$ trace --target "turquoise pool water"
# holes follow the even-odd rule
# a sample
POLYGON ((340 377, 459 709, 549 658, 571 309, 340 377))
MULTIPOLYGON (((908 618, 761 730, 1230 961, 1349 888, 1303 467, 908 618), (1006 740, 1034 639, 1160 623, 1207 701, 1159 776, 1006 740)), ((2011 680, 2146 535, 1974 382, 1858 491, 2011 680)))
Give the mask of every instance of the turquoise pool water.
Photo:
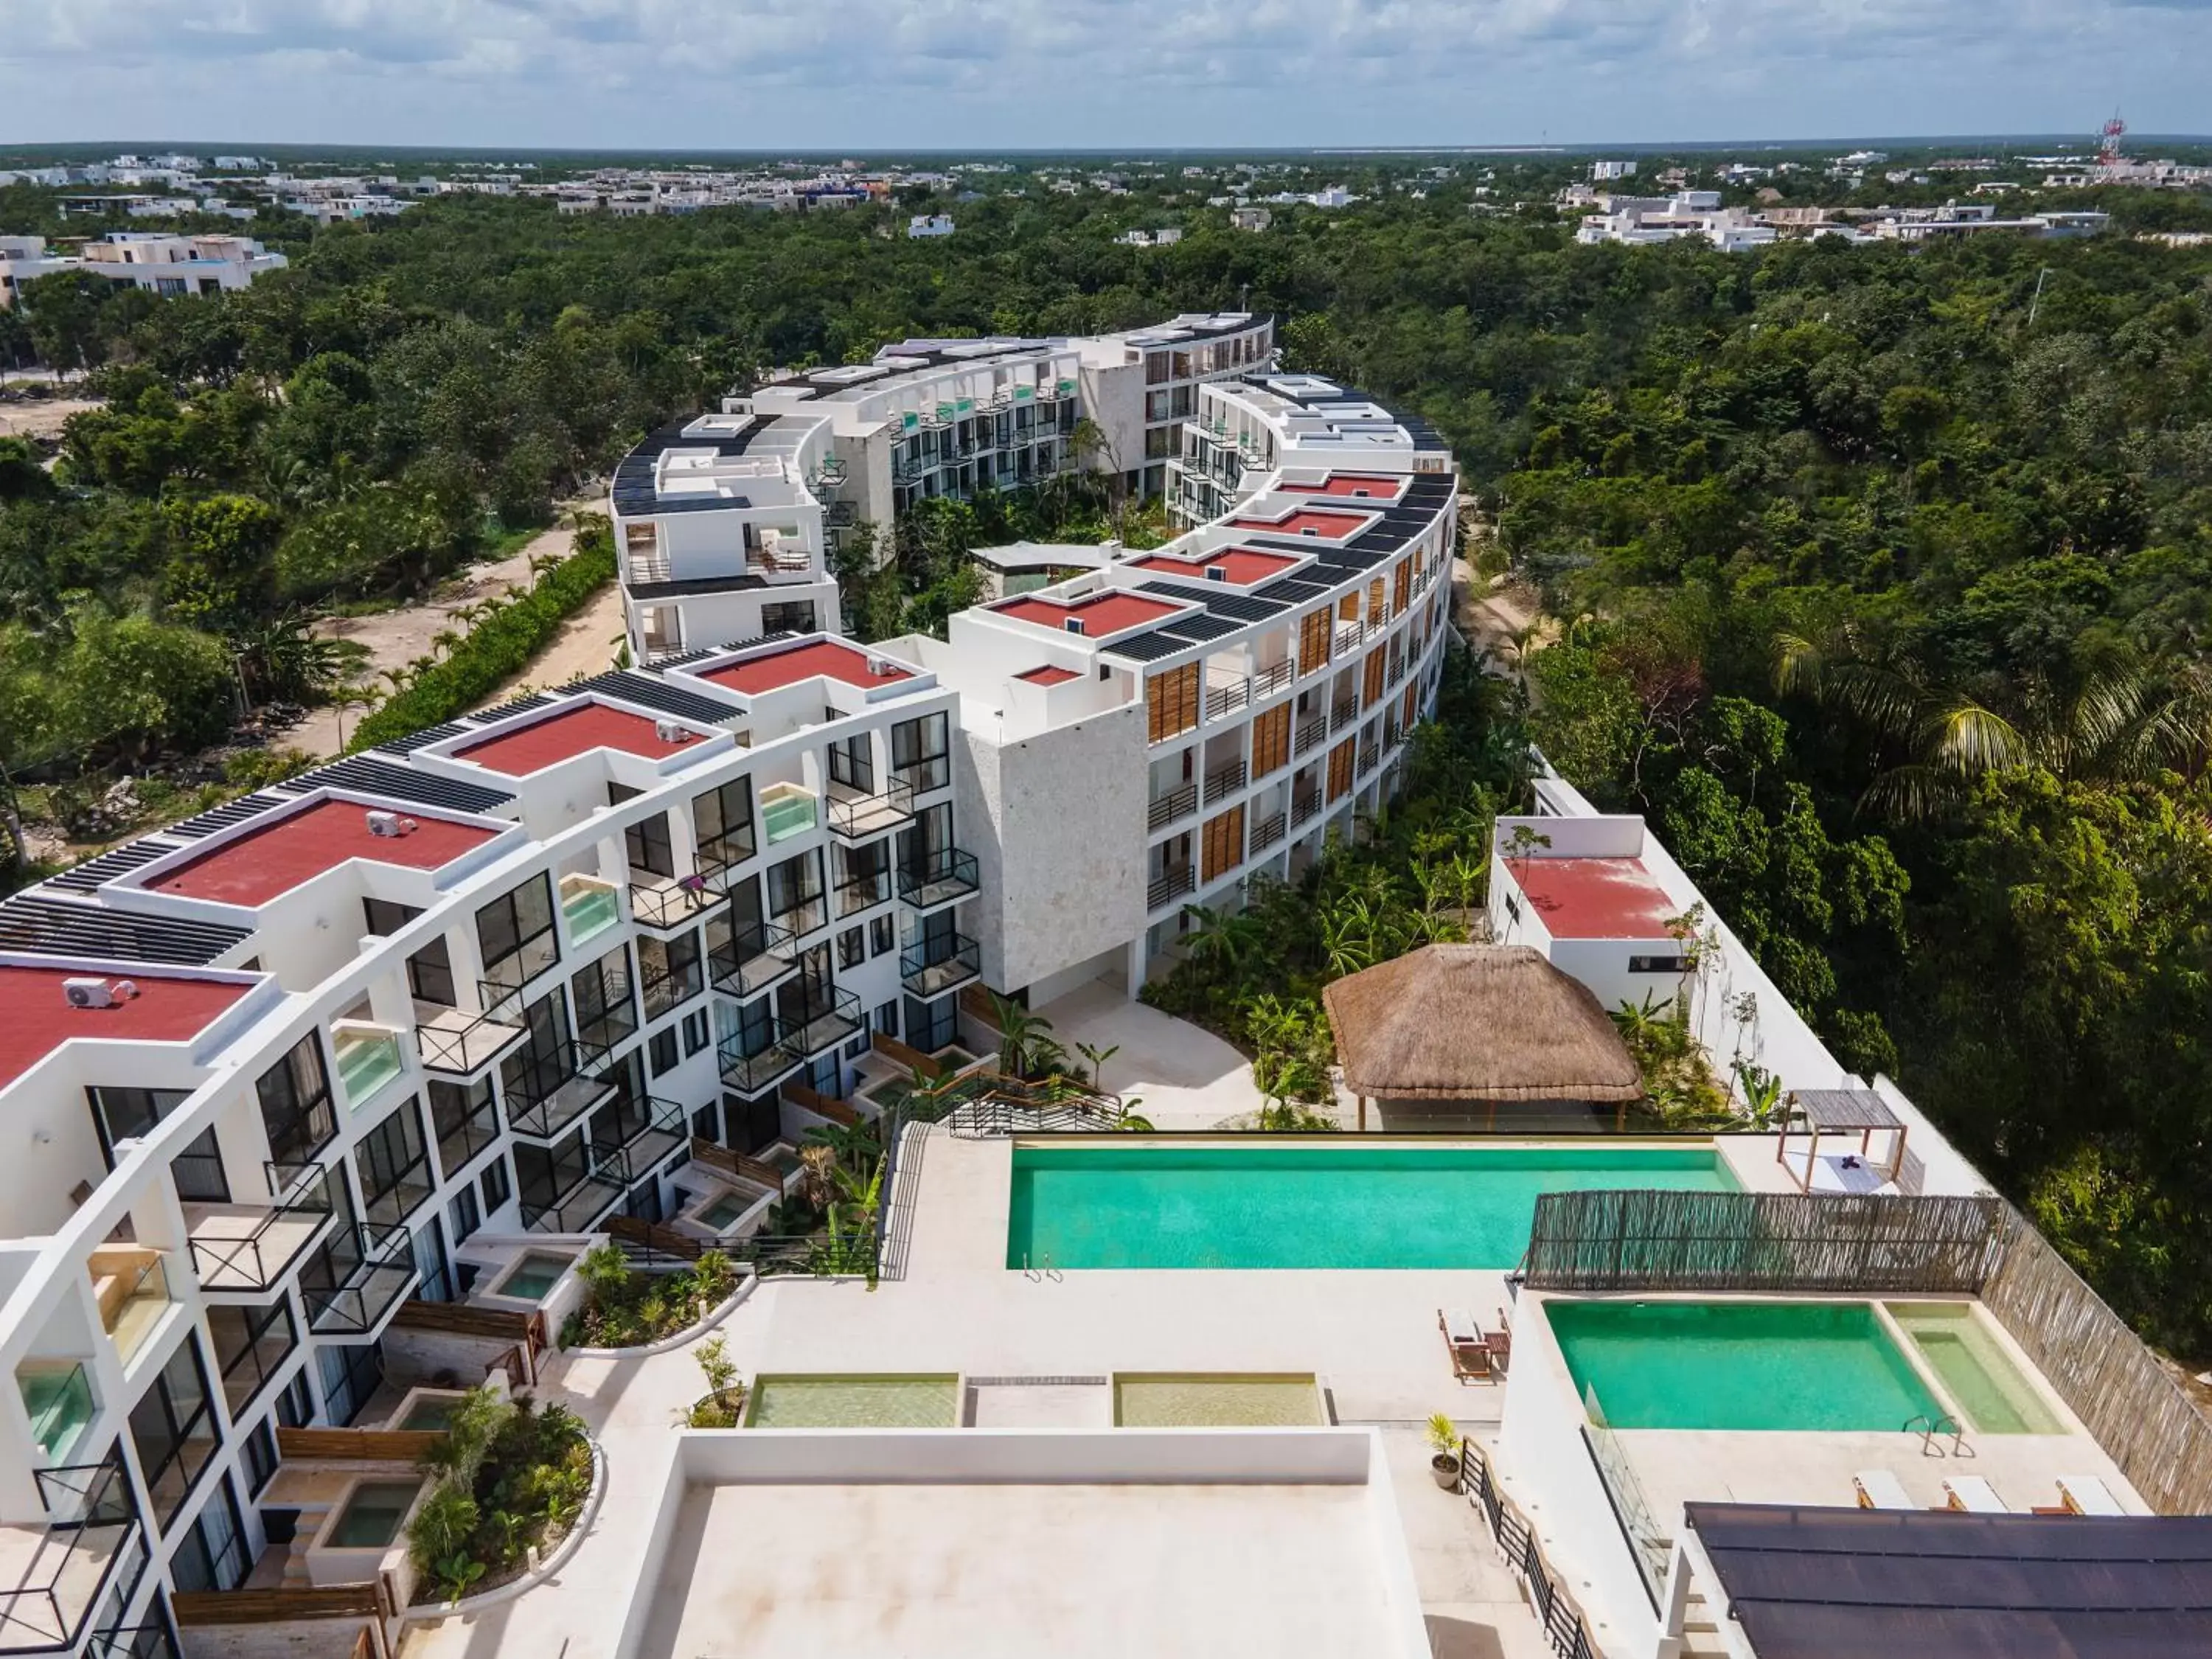
POLYGON ((1176 1146, 1154 1145, 1014 1147, 1006 1266, 1048 1265, 1055 1268, 1511 1268, 1524 1255, 1538 1194, 1549 1191, 1627 1187, 1729 1192, 1737 1187, 1711 1147, 1440 1146, 1316 1145, 1176 1146))
POLYGON ((1544 1310, 1585 1402, 1593 1389, 1604 1420, 1613 1428, 1832 1431, 1898 1431, 1913 1416, 1943 1410, 1865 1303, 1655 1303, 1551 1301, 1544 1310))

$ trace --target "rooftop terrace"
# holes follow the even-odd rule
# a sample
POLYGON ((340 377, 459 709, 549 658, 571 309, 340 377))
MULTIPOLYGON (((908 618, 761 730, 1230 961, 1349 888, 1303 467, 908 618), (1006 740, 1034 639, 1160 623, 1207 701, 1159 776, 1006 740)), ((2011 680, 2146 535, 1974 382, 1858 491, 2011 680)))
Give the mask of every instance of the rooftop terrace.
POLYGON ((873 653, 830 639, 818 639, 763 655, 756 656, 703 671, 701 677, 717 685, 750 696, 824 678, 866 689, 912 678, 912 672, 873 653), (872 662, 882 665, 880 670, 871 668, 872 662))
POLYGON ((1681 910, 1637 857, 1536 857, 1507 860, 1507 867, 1549 933, 1557 939, 1655 939, 1668 937, 1668 923, 1681 910))
POLYGON ((236 836, 146 882, 146 890, 247 907, 261 905, 349 861, 358 860, 427 871, 438 869, 495 837, 498 830, 440 817, 411 807, 400 812, 416 826, 396 836, 375 835, 368 825, 369 808, 358 802, 327 798, 236 836))
POLYGON ((455 756, 506 775, 524 776, 593 750, 611 749, 656 760, 701 742, 703 735, 687 728, 680 739, 659 737, 656 720, 592 701, 574 703, 543 719, 456 750, 455 756))
POLYGON ((1395 501, 1404 493, 1410 475, 1382 475, 1334 472, 1317 483, 1280 483, 1277 487, 1280 493, 1356 499, 1370 499, 1395 501))
POLYGON ((1116 592, 1065 601, 1042 597, 1025 597, 1004 602, 992 608, 994 614, 1037 624, 1058 631, 1071 632, 1094 638, 1107 637, 1159 622, 1177 613, 1176 606, 1116 592), (1079 625, 1072 630, 1067 625, 1072 620, 1079 625))
POLYGON ((8 1011, 0 1022, 0 1088, 4 1088, 66 1042, 76 1040, 187 1042, 197 1036, 253 988, 246 982, 133 975, 138 994, 102 1009, 77 1008, 67 1003, 63 988, 64 980, 89 975, 83 968, 0 965, 0 1007, 8 1011))
POLYGON ((1130 562, 1132 568, 1155 574, 1225 581, 1237 586, 1252 586, 1284 574, 1298 562, 1294 556, 1240 548, 1228 550, 1195 560, 1155 556, 1130 562), (1216 568, 1222 573, 1218 578, 1211 574, 1216 568))
POLYGON ((1239 517, 1230 520, 1231 526, 1239 530, 1287 536, 1310 537, 1334 541, 1346 539, 1358 532, 1369 521, 1364 517, 1299 507, 1279 520, 1254 516, 1239 517))

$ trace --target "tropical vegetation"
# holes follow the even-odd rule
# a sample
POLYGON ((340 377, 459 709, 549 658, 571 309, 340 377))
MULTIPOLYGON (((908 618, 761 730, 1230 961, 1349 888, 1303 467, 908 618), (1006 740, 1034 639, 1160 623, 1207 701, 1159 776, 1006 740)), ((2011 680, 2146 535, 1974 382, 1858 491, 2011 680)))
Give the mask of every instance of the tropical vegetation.
POLYGON ((524 1570, 530 1550, 544 1555, 579 1519, 593 1483, 593 1457, 582 1421, 564 1405, 538 1406, 528 1395, 505 1400, 487 1384, 469 1392, 423 1462, 434 1482, 407 1524, 409 1551, 417 1575, 417 1601, 450 1601, 488 1589, 524 1570))
POLYGON ((727 1253, 707 1249, 689 1265, 662 1273, 635 1267, 620 1247, 610 1240, 587 1249, 577 1266, 586 1292, 583 1304, 565 1320, 560 1338, 562 1347, 625 1348, 647 1346, 687 1330, 728 1299, 737 1287, 738 1270, 727 1253))

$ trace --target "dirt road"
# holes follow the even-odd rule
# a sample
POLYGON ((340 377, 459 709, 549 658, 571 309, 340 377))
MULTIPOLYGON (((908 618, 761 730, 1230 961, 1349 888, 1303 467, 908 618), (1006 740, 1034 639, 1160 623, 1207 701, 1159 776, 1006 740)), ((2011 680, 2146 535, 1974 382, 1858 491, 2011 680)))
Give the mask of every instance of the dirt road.
POLYGON ((71 415, 103 406, 99 400, 58 398, 42 401, 0 404, 0 437, 58 438, 63 426, 71 415))

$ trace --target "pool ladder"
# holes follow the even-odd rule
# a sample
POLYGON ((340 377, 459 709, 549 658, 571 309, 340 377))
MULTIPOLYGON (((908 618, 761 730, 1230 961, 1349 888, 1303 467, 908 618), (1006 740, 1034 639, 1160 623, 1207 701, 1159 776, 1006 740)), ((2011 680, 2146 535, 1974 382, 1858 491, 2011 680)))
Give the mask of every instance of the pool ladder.
POLYGON ((1033 1282, 1062 1282, 1062 1275, 1053 1265, 1048 1254, 1043 1255, 1034 1264, 1026 1251, 1023 1257, 1023 1271, 1025 1277, 1033 1282))
POLYGON ((1938 1437, 1948 1433, 1951 1438, 1951 1449, 1948 1455, 1956 1457, 1971 1457, 1975 1455, 1964 1441, 1962 1426, 1956 1417, 1948 1412, 1932 1416, 1927 1413, 1917 1414, 1906 1421, 1902 1429, 1908 1433, 1917 1430, 1922 1433, 1922 1455, 1930 1457, 1946 1455, 1933 1444, 1938 1437))

